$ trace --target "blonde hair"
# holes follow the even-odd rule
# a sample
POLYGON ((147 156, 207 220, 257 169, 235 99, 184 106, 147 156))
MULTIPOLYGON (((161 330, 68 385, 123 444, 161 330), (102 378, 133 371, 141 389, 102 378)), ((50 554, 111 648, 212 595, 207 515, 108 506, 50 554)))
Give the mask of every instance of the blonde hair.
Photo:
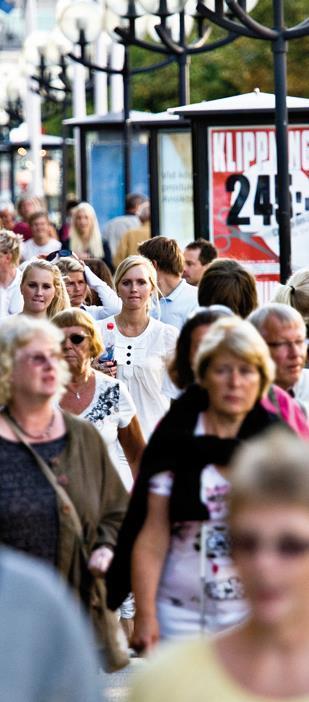
MULTIPOLYGON (((23 315, 13 317, 2 321, 0 329, 0 374, 1 378, 0 391, 0 405, 5 405, 11 400, 13 388, 11 380, 16 351, 41 336, 47 337, 61 349, 61 343, 63 339, 63 333, 47 320, 37 319, 23 315)), ((57 398, 61 396, 65 391, 65 385, 69 382, 70 376, 67 364, 64 360, 59 360, 60 367, 59 386, 57 394, 57 398)))
POLYGON ((126 257, 118 266, 115 272, 114 279, 115 289, 118 294, 118 287, 119 283, 125 274, 132 268, 139 265, 143 266, 146 268, 152 288, 152 294, 150 304, 154 304, 156 307, 159 303, 158 298, 160 292, 157 283, 157 273, 155 268, 149 259, 139 254, 126 257))
POLYGON ((280 285, 276 291, 272 301, 274 302, 287 304, 298 311, 302 316, 307 325, 309 322, 309 268, 305 268, 297 271, 290 277, 285 285, 280 285))
POLYGON ((77 255, 85 252, 85 248, 84 246, 75 222, 76 216, 82 210, 86 212, 91 221, 91 231, 89 240, 87 244, 87 249, 92 256, 96 258, 102 258, 104 254, 101 234, 94 208, 88 202, 82 202, 72 209, 72 217, 69 235, 71 248, 77 255))
POLYGON ((260 388, 259 399, 266 393, 275 376, 275 365, 272 361, 268 347, 266 343, 256 329, 247 321, 235 316, 231 318, 223 318, 212 324, 207 334, 203 339, 199 347, 195 360, 195 372, 197 380, 201 383, 204 379, 207 368, 211 360, 219 353, 223 351, 227 351, 246 362, 254 365, 257 369, 260 375, 260 388))
POLYGON ((296 436, 287 428, 281 426, 270 429, 263 435, 245 442, 243 446, 235 452, 230 468, 230 472, 232 487, 229 499, 231 521, 239 510, 253 503, 264 505, 272 505, 280 503, 302 506, 309 510, 309 443, 296 436))
POLYGON ((73 307, 69 309, 59 313, 51 320, 58 328, 62 329, 66 327, 76 326, 80 326, 88 332, 90 343, 90 357, 95 358, 104 351, 104 346, 101 339, 100 333, 91 316, 84 311, 77 307, 73 307))
POLYGON ((0 229, 0 253, 10 253, 12 258, 12 264, 19 265, 21 244, 23 240, 22 236, 11 231, 6 229, 0 229))
POLYGON ((38 269, 49 272, 51 273, 55 290, 54 296, 47 310, 47 317, 49 318, 53 317, 56 313, 70 307, 70 299, 60 272, 56 265, 44 259, 31 259, 24 269, 21 281, 21 289, 26 280, 29 273, 34 269, 38 269))

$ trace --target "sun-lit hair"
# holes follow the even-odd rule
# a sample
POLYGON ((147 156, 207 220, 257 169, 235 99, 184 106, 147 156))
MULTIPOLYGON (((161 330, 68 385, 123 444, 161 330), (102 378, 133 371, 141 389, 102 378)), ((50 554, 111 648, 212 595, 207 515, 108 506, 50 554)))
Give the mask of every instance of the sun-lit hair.
POLYGON ((12 258, 12 265, 19 265, 21 245, 23 238, 21 235, 17 234, 10 230, 4 229, 0 229, 0 253, 10 253, 12 258))
POLYGON ((260 387, 259 398, 261 398, 267 391, 275 376, 275 366, 270 356, 270 353, 267 345, 257 330, 247 321, 235 316, 220 319, 211 326, 208 333, 201 342, 195 359, 194 368, 197 381, 202 383, 204 379, 206 371, 211 360, 215 358, 218 353, 223 352, 229 352, 243 361, 254 365, 257 369, 260 375, 260 387))
POLYGON ((168 372, 172 381, 180 389, 184 389, 194 382, 194 375, 191 365, 190 358, 192 335, 195 329, 205 325, 209 326, 222 317, 232 316, 233 312, 226 307, 218 305, 214 305, 207 308, 199 308, 198 311, 190 315, 190 316, 183 326, 178 337, 174 355, 168 367, 168 372))
POLYGON ((72 251, 78 255, 85 252, 85 248, 76 224, 76 217, 79 212, 83 211, 90 217, 90 237, 87 243, 87 250, 94 258, 102 258, 104 253, 102 239, 98 221, 96 215, 94 208, 88 202, 82 202, 72 209, 72 215, 71 224, 69 232, 70 244, 72 251))
POLYGON ((297 271, 290 277, 285 285, 279 285, 273 298, 273 302, 282 303, 289 305, 297 310, 302 316, 307 325, 309 322, 309 268, 304 268, 297 271))
POLYGON ((129 270, 135 266, 143 266, 147 271, 148 275, 152 288, 151 304, 156 306, 160 303, 158 301, 159 291, 160 293, 157 283, 157 274, 156 270, 150 260, 147 258, 138 254, 126 257, 118 266, 115 272, 114 279, 115 289, 118 294, 118 287, 119 283, 123 277, 129 270))
MULTIPOLYGON (((60 352, 63 338, 63 333, 47 320, 38 319, 24 315, 20 315, 3 320, 0 327, 0 375, 1 379, 0 388, 0 405, 5 406, 10 400, 14 391, 14 387, 12 383, 12 373, 17 350, 22 348, 34 340, 38 340, 41 338, 47 339, 55 345, 55 349, 60 352)), ((56 395, 57 399, 60 398, 65 391, 65 387, 70 379, 70 375, 67 364, 63 359, 59 359, 59 366, 60 370, 59 377, 59 385, 56 395)))
POLYGON ((289 430, 281 426, 273 428, 263 435, 245 442, 241 448, 234 454, 229 475, 232 485, 229 501, 230 507, 230 520, 232 521, 241 509, 252 505, 271 506, 278 504, 284 504, 288 510, 289 506, 297 506, 304 507, 309 510, 309 443, 298 437, 289 430))
POLYGON ((95 358, 104 351, 104 346, 98 329, 91 316, 81 309, 77 307, 71 307, 71 308, 57 314, 51 321, 59 328, 62 329, 67 327, 78 326, 82 327, 86 331, 90 341, 89 350, 90 358, 95 358))
POLYGON ((293 307, 287 304, 276 302, 272 302, 264 305, 253 312, 249 315, 248 320, 251 324, 255 326, 262 335, 264 334, 264 327, 267 325, 269 320, 273 318, 277 319, 282 325, 299 325, 303 327, 305 332, 305 323, 300 313, 293 307))
POLYGON ((70 307, 70 300, 62 277, 58 266, 44 259, 31 259, 24 268, 21 283, 21 291, 24 284, 26 282, 30 272, 36 269, 39 269, 51 273, 53 283, 55 290, 55 294, 47 310, 47 317, 49 318, 53 317, 56 313, 70 307))
POLYGON ((155 262, 161 271, 177 276, 182 275, 184 268, 184 256, 177 241, 174 239, 162 236, 155 236, 143 242, 138 245, 138 250, 141 255, 146 257, 155 262))

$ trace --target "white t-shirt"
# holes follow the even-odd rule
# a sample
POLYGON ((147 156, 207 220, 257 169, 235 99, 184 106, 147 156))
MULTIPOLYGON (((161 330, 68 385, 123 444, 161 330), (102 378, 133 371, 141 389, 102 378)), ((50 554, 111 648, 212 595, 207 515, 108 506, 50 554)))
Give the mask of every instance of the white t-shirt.
POLYGON ((118 429, 127 427, 136 413, 136 409, 133 401, 124 383, 119 380, 110 377, 99 371, 95 371, 95 391, 93 399, 86 409, 78 416, 89 421, 94 424, 101 435, 107 447, 110 458, 114 465, 128 491, 131 489, 133 482, 131 471, 125 458, 118 440, 118 429))
MULTIPOLYGON (((204 582, 204 608, 206 629, 210 631, 218 631, 238 623, 247 615, 248 607, 244 599, 243 586, 235 571, 231 558, 227 522, 227 508, 226 497, 230 489, 230 484, 221 474, 214 465, 208 464, 203 468, 200 478, 200 501, 207 506, 209 513, 209 521, 202 523, 198 521, 179 522, 172 524, 170 544, 158 590, 157 599, 175 608, 179 618, 188 611, 198 614, 196 621, 198 630, 200 626, 199 616, 203 607, 201 578, 204 582)), ((174 475, 167 470, 152 477, 149 484, 149 492, 170 497, 172 491, 174 475)), ((201 414, 195 429, 195 435, 206 434, 201 414)))
POLYGON ((135 403, 138 417, 146 441, 158 422, 168 409, 170 405, 170 399, 175 395, 175 387, 168 377, 165 364, 174 352, 179 331, 174 327, 151 318, 147 327, 142 334, 136 337, 123 336, 118 329, 113 316, 101 321, 97 321, 98 328, 100 328, 104 344, 104 337, 108 323, 113 322, 115 326, 115 346, 114 357, 118 364, 117 375, 126 385, 135 403))
POLYGON ((61 242, 54 238, 50 238, 46 244, 40 246, 36 244, 32 238, 22 243, 21 250, 21 256, 24 261, 29 260, 41 254, 48 254, 61 249, 61 242))
POLYGON ((20 288, 20 284, 22 275, 21 271, 17 267, 16 273, 14 278, 7 287, 0 286, 0 320, 8 315, 18 314, 22 311, 24 304, 23 296, 22 296, 20 288))

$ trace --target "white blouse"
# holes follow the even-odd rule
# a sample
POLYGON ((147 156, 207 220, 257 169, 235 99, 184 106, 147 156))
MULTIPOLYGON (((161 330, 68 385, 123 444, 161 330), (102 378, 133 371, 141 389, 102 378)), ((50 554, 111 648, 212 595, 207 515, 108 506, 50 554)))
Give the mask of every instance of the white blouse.
POLYGON ((168 377, 166 366, 167 362, 174 352, 179 331, 174 327, 151 318, 147 327, 140 335, 133 337, 124 336, 118 329, 113 316, 96 323, 101 331, 103 342, 107 324, 112 321, 115 325, 115 348, 114 357, 118 364, 117 377, 125 383, 133 399, 137 409, 137 414, 146 441, 158 422, 168 409, 170 404, 170 399, 176 395, 175 387, 168 377))

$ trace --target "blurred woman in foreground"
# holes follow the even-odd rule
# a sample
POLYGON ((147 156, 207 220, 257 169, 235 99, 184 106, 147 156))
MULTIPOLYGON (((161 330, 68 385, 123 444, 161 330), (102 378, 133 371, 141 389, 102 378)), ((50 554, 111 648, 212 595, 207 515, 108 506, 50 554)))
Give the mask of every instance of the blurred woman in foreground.
POLYGON ((116 606, 120 588, 126 585, 125 566, 132 548, 131 570, 133 591, 136 601, 134 644, 138 650, 150 649, 160 639, 195 636, 203 629, 214 632, 236 624, 247 615, 242 586, 232 567, 226 521, 225 497, 229 491, 229 461, 237 445, 278 421, 277 416, 264 409, 260 401, 273 378, 274 368, 267 345, 249 322, 233 317, 218 320, 210 328, 200 345, 195 362, 196 384, 190 386, 173 404, 154 432, 145 450, 130 506, 121 531, 114 561, 107 576, 110 606, 116 606))
POLYGON ((164 649, 158 653, 153 663, 142 671, 131 692, 130 702, 159 702, 170 699, 174 702, 200 702, 205 699, 209 702, 230 702, 292 699, 307 702, 309 698, 309 609, 308 590, 309 568, 309 445, 282 430, 271 430, 265 438, 251 441, 236 454, 231 468, 232 488, 230 499, 230 522, 232 550, 251 608, 250 617, 243 625, 210 640, 202 639, 164 649))

